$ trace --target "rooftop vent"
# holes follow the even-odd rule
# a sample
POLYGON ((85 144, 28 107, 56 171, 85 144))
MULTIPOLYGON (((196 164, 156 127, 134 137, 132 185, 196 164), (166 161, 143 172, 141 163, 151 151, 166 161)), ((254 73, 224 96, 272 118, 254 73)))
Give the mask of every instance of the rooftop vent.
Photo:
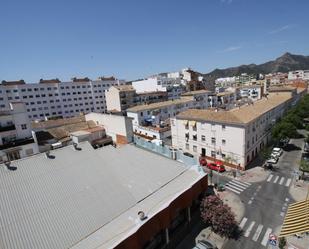
POLYGON ((11 166, 11 161, 6 161, 5 163, 4 161, 4 165, 8 168, 7 169, 11 171, 14 171, 18 168, 15 166, 11 166))
POLYGON ((143 211, 139 211, 138 214, 140 220, 142 221, 148 218, 143 211))
POLYGON ((45 152, 46 157, 49 159, 55 159, 55 156, 50 154, 50 151, 49 150, 45 152))
POLYGON ((80 147, 79 148, 77 143, 73 143, 73 146, 76 151, 81 151, 82 149, 80 147))

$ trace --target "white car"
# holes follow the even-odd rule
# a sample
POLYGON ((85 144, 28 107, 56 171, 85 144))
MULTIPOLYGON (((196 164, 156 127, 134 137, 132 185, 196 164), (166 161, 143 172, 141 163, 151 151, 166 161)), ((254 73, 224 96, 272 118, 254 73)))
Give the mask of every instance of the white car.
POLYGON ((278 155, 281 156, 283 152, 284 151, 280 148, 276 147, 274 147, 272 151, 272 153, 280 154, 278 155))
POLYGON ((274 158, 273 157, 269 158, 266 162, 266 163, 271 164, 276 164, 278 162, 278 158, 274 158))
POLYGON ((274 158, 279 159, 280 155, 280 153, 278 152, 272 152, 270 156, 272 158, 274 158))

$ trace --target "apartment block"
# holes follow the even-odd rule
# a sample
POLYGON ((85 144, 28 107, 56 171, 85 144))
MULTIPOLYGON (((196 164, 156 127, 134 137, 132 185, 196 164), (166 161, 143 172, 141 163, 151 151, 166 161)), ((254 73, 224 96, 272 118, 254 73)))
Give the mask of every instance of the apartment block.
POLYGON ((12 161, 38 153, 38 149, 37 145, 34 141, 31 130, 31 124, 24 103, 18 102, 13 102, 9 104, 9 108, 1 108, 0 115, 0 163, 6 161, 12 161))
POLYGON ((143 104, 147 104, 164 101, 168 100, 168 93, 165 91, 158 91, 148 92, 136 93, 136 90, 130 85, 121 85, 117 86, 112 86, 106 93, 106 99, 107 111, 112 112, 125 112, 129 108, 138 105, 143 104))
POLYGON ((241 169, 245 169, 248 164, 256 157, 258 153, 268 142, 270 138, 270 129, 291 105, 293 99, 290 92, 283 92, 279 93, 272 93, 266 98, 227 111, 221 110, 187 110, 179 114, 171 120, 172 145, 176 148, 192 154, 197 157, 201 156, 211 160, 220 160, 229 163, 230 166, 241 169))
POLYGON ((100 112, 98 113, 106 112, 106 105, 105 92, 112 86, 122 85, 126 83, 122 80, 118 80, 113 77, 107 78, 101 77, 97 80, 91 80, 88 78, 74 78, 69 82, 62 82, 58 79, 46 80, 41 79, 39 83, 26 84, 23 80, 17 81, 3 81, 0 85, 0 108, 8 108, 10 102, 19 101, 25 103, 28 116, 31 120, 40 120, 52 117, 71 117, 81 114, 79 113, 100 112))
POLYGON ((288 74, 288 80, 296 80, 300 79, 305 80, 309 80, 309 70, 297 70, 295 71, 290 71, 288 74))

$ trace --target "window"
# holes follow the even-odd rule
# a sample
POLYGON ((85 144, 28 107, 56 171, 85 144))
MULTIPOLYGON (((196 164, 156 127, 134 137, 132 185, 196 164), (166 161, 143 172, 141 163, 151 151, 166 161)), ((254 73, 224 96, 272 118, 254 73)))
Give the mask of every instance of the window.
POLYGON ((226 156, 224 153, 221 153, 221 157, 224 159, 226 156))
POLYGON ((222 125, 222 130, 225 130, 226 126, 224 125, 222 125))
POLYGON ((216 143, 216 138, 212 137, 211 139, 211 143, 214 144, 216 143))
POLYGON ((226 140, 224 139, 222 139, 222 145, 225 145, 226 144, 226 140))
POLYGON ((143 112, 141 112, 140 115, 143 116, 143 112))
POLYGON ((189 144, 187 142, 185 146, 188 151, 189 149, 189 144))
POLYGON ((215 158, 216 156, 216 152, 215 151, 211 151, 211 157, 215 158))
POLYGON ((192 137, 194 141, 197 141, 197 135, 193 135, 192 137))
POLYGON ((197 152, 197 146, 195 145, 193 145, 193 152, 197 152))
POLYGON ((27 125, 25 124, 21 124, 21 129, 23 130, 27 129, 27 125))
POLYGON ((202 135, 201 137, 201 141, 206 141, 206 139, 205 135, 202 135))

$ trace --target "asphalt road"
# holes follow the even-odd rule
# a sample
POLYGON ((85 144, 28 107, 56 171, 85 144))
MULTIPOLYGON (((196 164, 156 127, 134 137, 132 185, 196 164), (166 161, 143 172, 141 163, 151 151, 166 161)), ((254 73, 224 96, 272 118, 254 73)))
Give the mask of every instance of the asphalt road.
MULTIPOLYGON (((245 189, 239 193, 240 198, 245 206, 245 211, 244 216, 240 224, 242 228, 242 234, 238 240, 230 240, 224 245, 224 249, 258 249, 272 247, 268 244, 268 233, 278 233, 283 222, 284 217, 287 210, 288 204, 294 202, 293 198, 289 195, 289 188, 294 183, 293 170, 298 168, 303 146, 303 139, 290 140, 290 144, 288 147, 288 151, 285 151, 277 164, 279 170, 271 171, 269 177, 264 181, 256 183, 253 183, 249 186, 239 183, 230 186, 236 190, 245 189)), ((231 180, 220 175, 220 182, 228 182, 231 180)), ((212 180, 216 180, 216 176, 214 176, 212 180)))

